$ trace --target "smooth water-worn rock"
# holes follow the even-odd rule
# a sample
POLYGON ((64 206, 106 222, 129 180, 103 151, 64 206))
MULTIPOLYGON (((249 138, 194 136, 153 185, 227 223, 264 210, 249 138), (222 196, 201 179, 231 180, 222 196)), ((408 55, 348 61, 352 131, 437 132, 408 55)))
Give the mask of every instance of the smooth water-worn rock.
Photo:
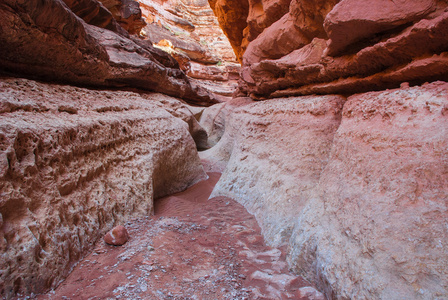
POLYGON ((328 163, 320 179, 318 196, 310 201, 299 217, 291 241, 291 253, 289 261, 297 271, 319 282, 321 288, 325 288, 327 293, 337 298, 366 299, 443 299, 448 297, 448 229, 445 222, 448 217, 448 110, 448 83, 437 82, 418 87, 362 94, 349 97, 344 107, 341 125, 336 134, 328 163))
POLYGON ((208 166, 225 168, 223 174, 212 194, 229 196, 244 204, 256 217, 268 242, 274 245, 289 244, 289 265, 317 285, 330 299, 442 299, 448 296, 448 244, 448 230, 446 226, 448 190, 448 139, 448 84, 442 81, 414 87, 403 84, 401 89, 360 94, 349 97, 347 101, 341 96, 308 96, 249 103, 226 112, 225 133, 215 147, 202 153, 201 157, 210 160, 208 166))
MULTIPOLYGON (((237 200, 256 216, 268 242, 277 246, 288 241, 296 219, 305 205, 314 194, 321 174, 328 161, 334 135, 340 123, 342 108, 345 98, 340 96, 323 96, 288 99, 277 99, 245 105, 234 110, 226 120, 226 131, 218 144, 212 149, 208 151, 214 154, 216 160, 228 158, 228 162, 221 178, 211 196, 227 196, 237 200)), ((205 153, 200 156, 204 158, 205 153)))
POLYGON ((116 224, 122 224, 128 219, 150 214, 153 208, 153 199, 182 190, 206 177, 198 156, 195 143, 189 132, 189 125, 184 119, 189 110, 179 101, 174 107, 171 96, 164 103, 162 94, 140 94, 129 92, 91 90, 61 85, 49 85, 22 79, 1 79, 0 84, 0 165, 0 267, 1 297, 7 297, 17 294, 27 294, 41 292, 56 285, 67 276, 74 264, 90 250, 94 243, 116 224))

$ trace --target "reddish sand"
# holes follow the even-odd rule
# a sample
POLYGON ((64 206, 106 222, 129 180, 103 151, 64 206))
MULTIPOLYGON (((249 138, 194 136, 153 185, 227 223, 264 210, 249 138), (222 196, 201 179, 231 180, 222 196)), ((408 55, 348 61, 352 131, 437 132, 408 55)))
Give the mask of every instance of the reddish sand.
POLYGON ((40 295, 37 299, 309 299, 300 296, 299 288, 310 285, 306 281, 288 272, 284 251, 266 246, 256 221, 243 207, 232 199, 221 197, 207 200, 214 186, 220 177, 220 173, 209 173, 210 178, 183 192, 155 201, 155 215, 141 219, 128 222, 125 226, 131 238, 125 245, 116 247, 105 244, 102 240, 97 243, 95 250, 78 264, 70 275, 56 290, 44 295, 40 295))

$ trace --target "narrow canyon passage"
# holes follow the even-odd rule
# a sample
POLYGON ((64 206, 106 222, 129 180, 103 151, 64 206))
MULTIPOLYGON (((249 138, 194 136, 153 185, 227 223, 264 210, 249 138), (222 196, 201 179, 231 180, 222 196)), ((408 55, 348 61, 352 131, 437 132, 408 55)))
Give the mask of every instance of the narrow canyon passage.
POLYGON ((209 179, 201 182, 182 192, 155 201, 155 215, 125 223, 131 238, 125 245, 116 247, 105 244, 103 240, 98 241, 93 252, 79 262, 67 279, 54 291, 38 297, 38 299, 324 299, 322 295, 303 279, 289 272, 285 259, 285 249, 277 249, 266 246, 255 218, 247 212, 245 208, 230 198, 218 197, 208 200, 214 186, 220 177, 220 173, 208 173, 209 179))
POLYGON ((263 299, 448 300, 448 0, 326 0, 5 0, 0 2, 0 299, 263 299), (120 224, 126 227, 131 239, 121 247, 106 245, 102 237, 120 224))

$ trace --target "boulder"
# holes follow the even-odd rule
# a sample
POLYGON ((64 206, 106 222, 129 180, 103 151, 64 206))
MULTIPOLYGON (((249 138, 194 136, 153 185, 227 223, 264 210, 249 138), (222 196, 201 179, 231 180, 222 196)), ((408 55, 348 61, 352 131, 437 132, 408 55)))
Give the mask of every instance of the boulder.
POLYGON ((118 23, 123 28, 131 34, 139 34, 141 30, 147 24, 142 17, 142 10, 141 12, 139 1, 131 0, 99 0, 112 14, 115 19, 118 23))
POLYGON ((261 33, 257 38, 248 45, 243 57, 243 66, 246 67, 254 63, 256 63, 269 58, 276 59, 280 58, 296 49, 303 47, 311 41, 302 33, 300 29, 295 26, 295 21, 290 14, 285 14, 283 17, 261 33))
POLYGON ((375 41, 374 35, 393 30, 402 25, 411 24, 421 19, 436 9, 436 4, 434 0, 401 0, 392 2, 388 0, 363 1, 355 0, 341 0, 331 11, 325 18, 324 25, 326 31, 329 38, 328 51, 328 55, 334 56, 339 54, 356 42, 366 40, 375 41))
MULTIPOLYGON (((1 297, 8 298, 18 294, 27 294, 43 292, 58 285, 69 273, 72 268, 109 229, 132 218, 142 217, 151 213, 154 199, 183 190, 207 177, 198 156, 195 143, 188 130, 189 126, 185 121, 168 112, 176 101, 171 98, 170 103, 164 104, 159 94, 147 94, 143 96, 134 92, 92 90, 62 85, 50 85, 27 80, 2 78, 0 82, 0 219, 0 267, 1 297)), ((183 104, 178 100, 177 111, 181 110, 183 104)))

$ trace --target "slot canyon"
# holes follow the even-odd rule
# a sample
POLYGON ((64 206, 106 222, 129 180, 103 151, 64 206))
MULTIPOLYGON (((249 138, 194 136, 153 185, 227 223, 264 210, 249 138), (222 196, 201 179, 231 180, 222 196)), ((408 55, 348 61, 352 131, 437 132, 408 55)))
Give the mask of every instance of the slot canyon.
POLYGON ((0 0, 0 299, 356 299, 448 299, 448 1, 442 0, 15 0, 0 0))

